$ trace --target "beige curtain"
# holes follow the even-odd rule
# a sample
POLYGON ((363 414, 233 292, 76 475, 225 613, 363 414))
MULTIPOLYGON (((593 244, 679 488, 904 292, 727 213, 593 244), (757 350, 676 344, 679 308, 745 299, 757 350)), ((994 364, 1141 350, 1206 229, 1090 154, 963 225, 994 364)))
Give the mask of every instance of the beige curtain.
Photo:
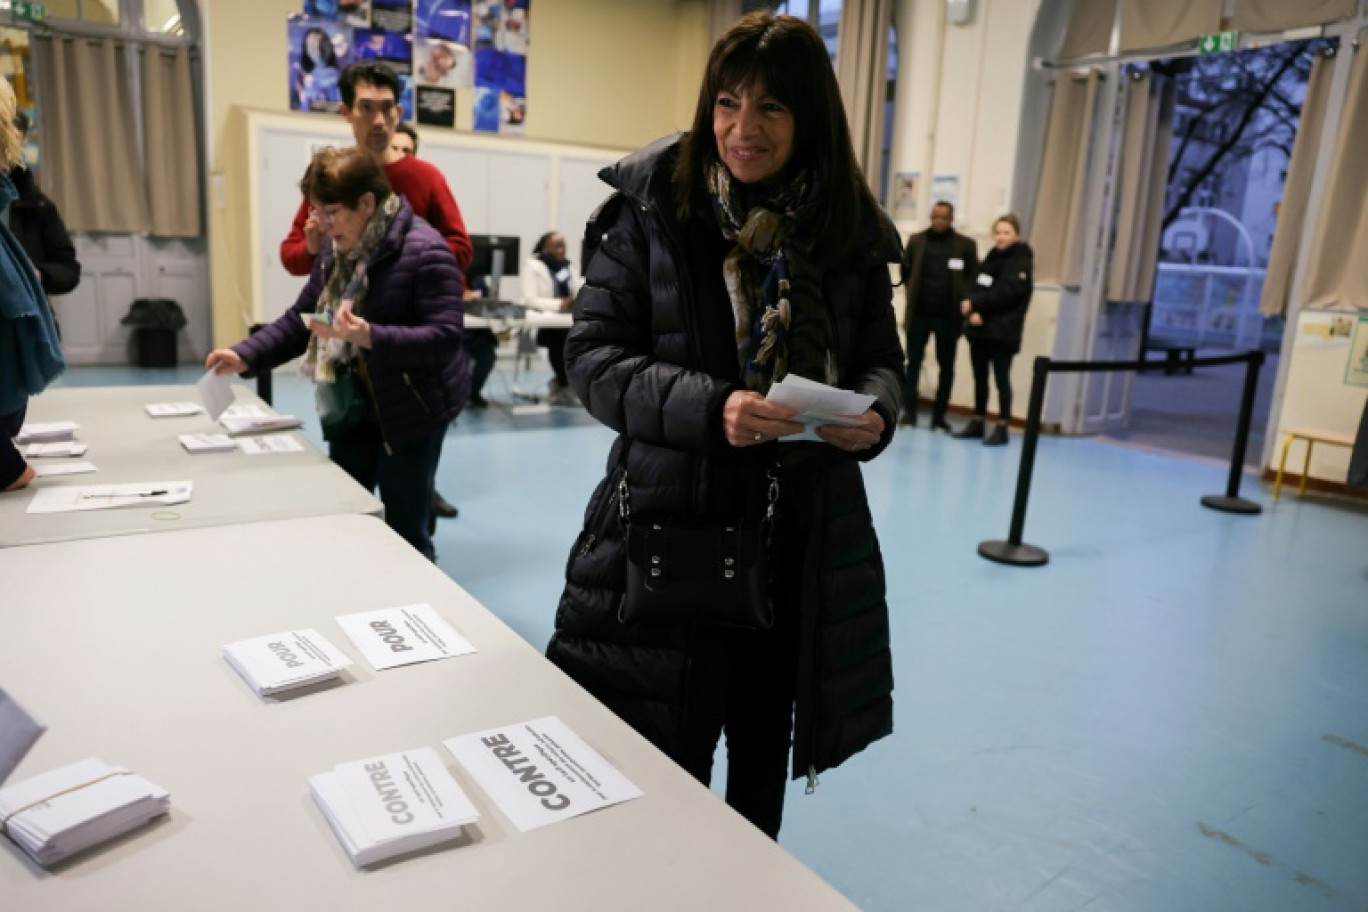
POLYGON ((1320 213, 1308 255, 1303 303, 1308 306, 1328 305, 1368 309, 1368 236, 1368 206, 1364 205, 1363 188, 1368 185, 1368 53, 1359 52, 1353 62, 1347 96, 1340 116, 1320 213))
POLYGON ((1105 54, 1109 51, 1117 0, 1074 0, 1069 25, 1056 59, 1070 60, 1093 54, 1105 54))
POLYGON ((123 43, 107 39, 65 38, 34 34, 32 39, 44 125, 44 170, 49 193, 72 231, 145 233, 150 228, 143 171, 138 153, 129 67, 123 43))
POLYGON ((1241 31, 1256 32, 1270 32, 1343 20, 1353 15, 1357 0, 1236 0, 1231 28, 1241 31))
POLYGON ((142 84, 147 174, 153 175, 147 186, 152 234, 165 237, 198 237, 201 231, 201 206, 193 92, 188 48, 164 49, 148 45, 142 51, 142 84))
POLYGON ((1151 300, 1163 217, 1165 192, 1169 171, 1169 159, 1176 92, 1171 80, 1143 73, 1142 78, 1127 80, 1127 112, 1119 178, 1119 203, 1114 250, 1109 274, 1108 300, 1121 302, 1147 302, 1151 300))
POLYGON ((1038 282, 1075 286, 1080 283, 1082 270, 1082 212, 1090 143, 1101 78, 1098 72, 1090 72, 1085 77, 1061 73, 1056 80, 1043 156, 1042 170, 1029 238, 1035 252, 1035 277, 1038 282))
POLYGON ((1309 194, 1325 121, 1325 112, 1334 60, 1319 55, 1314 62, 1310 74, 1279 207, 1276 226, 1260 302, 1260 312, 1267 317, 1285 315, 1294 267, 1299 257, 1309 194))
POLYGON ((1166 47, 1221 30, 1222 0, 1129 0, 1122 4, 1122 16, 1119 48, 1122 52, 1166 47))
POLYGON ((742 16, 742 0, 709 0, 708 10, 709 20, 709 30, 708 53, 710 53, 713 46, 742 16))
POLYGON ((836 61, 838 78, 857 160, 877 195, 885 127, 888 78, 888 37, 892 22, 893 0, 848 0, 842 6, 839 24, 836 61))

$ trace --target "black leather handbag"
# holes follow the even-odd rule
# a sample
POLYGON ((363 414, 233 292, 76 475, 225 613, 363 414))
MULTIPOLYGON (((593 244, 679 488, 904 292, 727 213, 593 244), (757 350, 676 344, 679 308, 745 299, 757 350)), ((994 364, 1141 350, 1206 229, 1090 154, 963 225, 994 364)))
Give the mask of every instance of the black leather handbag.
POLYGON ((665 623, 733 627, 758 630, 773 627, 774 615, 770 594, 769 553, 779 488, 776 472, 769 472, 768 506, 761 521, 695 519, 687 517, 632 517, 625 474, 619 484, 619 517, 624 527, 627 552, 626 587, 617 616, 623 624, 665 623))

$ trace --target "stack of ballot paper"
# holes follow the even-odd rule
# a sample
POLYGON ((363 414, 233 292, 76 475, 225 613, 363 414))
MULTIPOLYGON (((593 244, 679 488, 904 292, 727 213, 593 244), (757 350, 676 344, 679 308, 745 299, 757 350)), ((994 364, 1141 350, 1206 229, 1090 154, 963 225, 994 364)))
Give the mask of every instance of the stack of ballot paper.
POLYGON ((223 434, 183 434, 178 436, 181 444, 190 454, 213 453, 231 451, 236 449, 236 443, 233 438, 223 434))
POLYGON ((255 404, 233 405, 224 411, 218 420, 231 437, 247 434, 255 434, 301 427, 303 422, 298 418, 290 415, 271 415, 255 404))
POLYGON ((93 757, 0 789, 0 819, 7 820, 6 834, 40 865, 49 865, 136 828, 169 810, 169 793, 121 767, 113 767, 93 757))
POLYGON ((145 410, 150 417, 182 417, 196 415, 203 411, 202 407, 196 403, 190 402, 171 402, 167 403, 154 403, 145 405, 145 410))
POLYGON ((352 661, 312 628, 258 637, 229 644, 223 648, 225 659, 260 695, 267 696, 337 677, 352 661))
POLYGON ((479 813, 432 748, 422 748, 340 765, 332 771, 310 777, 310 791, 355 866, 364 866, 461 837, 463 826, 478 819, 479 813))
POLYGON ((43 423, 29 423, 22 426, 15 442, 20 445, 25 445, 33 443, 48 443, 73 440, 76 432, 80 428, 78 423, 70 421, 59 421, 43 423))
POLYGON ((82 456, 86 453, 88 448, 86 444, 72 440, 55 442, 27 444, 25 455, 31 458, 56 457, 77 457, 82 456))

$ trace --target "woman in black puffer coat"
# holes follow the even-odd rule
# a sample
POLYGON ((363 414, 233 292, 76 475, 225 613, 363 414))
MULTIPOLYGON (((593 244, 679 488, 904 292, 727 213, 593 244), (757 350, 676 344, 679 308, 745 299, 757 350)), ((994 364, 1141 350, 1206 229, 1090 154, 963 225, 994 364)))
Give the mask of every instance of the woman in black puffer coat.
POLYGON ((888 265, 901 256, 896 231, 879 210, 856 168, 836 82, 821 37, 803 21, 759 12, 746 17, 713 48, 691 133, 659 141, 600 174, 616 190, 588 227, 600 244, 589 263, 566 348, 570 383, 589 412, 619 433, 572 552, 548 657, 704 784, 721 734, 727 734, 729 803, 772 837, 779 831, 792 744, 792 775, 814 777, 892 731, 891 662, 883 567, 859 467, 889 445, 900 406, 903 358, 892 307, 888 265), (759 630, 701 624, 624 622, 618 618, 628 571, 618 492, 625 485, 631 515, 718 520, 764 513, 768 472, 778 466, 778 519, 770 549, 773 627, 759 630), (875 402, 850 426, 822 425, 811 442, 797 442, 794 410, 766 401, 768 388, 788 373, 873 396, 875 402))
POLYGON ((1020 350, 1025 318, 1033 290, 1033 254, 1030 246, 1020 240, 1020 223, 1015 213, 1007 213, 994 223, 995 246, 981 264, 974 289, 961 304, 964 320, 964 334, 969 343, 975 386, 975 418, 953 436, 963 439, 983 439, 984 445, 997 446, 1007 444, 1012 402, 1010 374, 1012 358, 1020 350), (990 367, 995 378, 998 392, 999 420, 993 430, 985 436, 990 367))

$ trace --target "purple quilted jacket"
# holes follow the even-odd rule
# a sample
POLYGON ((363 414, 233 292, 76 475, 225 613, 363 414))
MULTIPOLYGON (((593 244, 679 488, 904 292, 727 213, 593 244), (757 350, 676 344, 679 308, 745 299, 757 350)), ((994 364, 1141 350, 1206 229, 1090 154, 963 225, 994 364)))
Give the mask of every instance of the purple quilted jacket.
MULTIPOLYGON (((372 349, 362 351, 368 367, 383 435, 389 444, 428 434, 454 419, 466 403, 469 392, 469 361, 463 349, 463 280, 458 264, 444 238, 424 220, 416 216, 407 202, 403 200, 369 270, 369 288, 360 313, 371 325, 372 349)), ((232 347, 250 367, 244 377, 272 368, 305 353, 309 334, 299 314, 313 312, 335 258, 330 238, 318 257, 307 284, 294 305, 271 324, 232 347)))

